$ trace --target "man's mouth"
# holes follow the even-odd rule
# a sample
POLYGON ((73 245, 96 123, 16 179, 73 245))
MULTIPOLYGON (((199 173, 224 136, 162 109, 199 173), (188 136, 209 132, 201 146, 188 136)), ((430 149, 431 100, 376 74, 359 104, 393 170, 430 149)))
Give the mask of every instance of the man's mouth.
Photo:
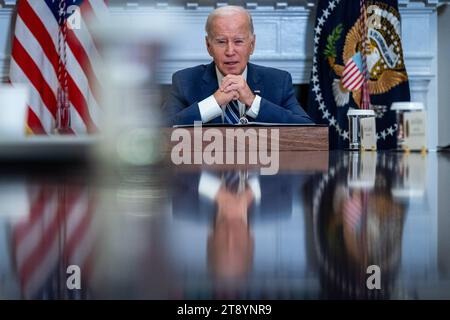
POLYGON ((229 62, 225 62, 224 64, 227 66, 233 66, 238 64, 238 62, 236 61, 233 61, 229 62))

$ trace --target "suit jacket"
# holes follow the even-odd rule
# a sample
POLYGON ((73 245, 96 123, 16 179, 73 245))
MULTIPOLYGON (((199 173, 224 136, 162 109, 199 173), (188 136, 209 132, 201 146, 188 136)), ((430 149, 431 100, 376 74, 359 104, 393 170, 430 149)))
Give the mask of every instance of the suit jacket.
MULTIPOLYGON (((270 68, 248 63, 247 74, 247 82, 251 90, 262 97, 259 113, 256 119, 250 119, 250 121, 274 123, 313 123, 311 119, 301 107, 296 99, 292 84, 292 80, 291 76, 288 72, 272 68, 270 68)), ((172 78, 172 88, 169 96, 163 108, 167 118, 169 125, 193 124, 196 121, 201 121, 201 117, 198 105, 199 102, 211 95, 218 89, 217 77, 214 62, 207 65, 201 65, 176 72, 172 78)), ((222 117, 218 116, 208 123, 222 123, 222 117)))
MULTIPOLYGON (((249 208, 249 221, 252 223, 258 221, 258 222, 279 220, 291 217, 292 213, 293 194, 298 188, 295 181, 298 177, 288 174, 278 174, 269 176, 258 176, 261 194, 260 202, 257 206, 254 202, 249 208)), ((198 188, 201 176, 201 172, 177 174, 176 178, 172 181, 172 210, 173 216, 179 219, 186 219, 199 222, 205 222, 212 223, 217 212, 216 203, 200 195, 198 188)), ((218 172, 211 172, 212 175, 216 174, 219 176, 218 172)))

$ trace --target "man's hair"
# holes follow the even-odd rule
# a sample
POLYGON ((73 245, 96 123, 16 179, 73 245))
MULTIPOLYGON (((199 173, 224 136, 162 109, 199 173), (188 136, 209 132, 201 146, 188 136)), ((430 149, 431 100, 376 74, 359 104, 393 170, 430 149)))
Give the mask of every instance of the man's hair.
POLYGON ((212 24, 214 20, 216 17, 220 17, 231 16, 239 13, 247 15, 249 24, 248 27, 251 35, 255 34, 254 33, 254 30, 252 18, 249 12, 242 7, 240 6, 224 6, 216 9, 209 14, 207 20, 205 27, 205 30, 207 34, 208 38, 211 37, 212 33, 212 24))

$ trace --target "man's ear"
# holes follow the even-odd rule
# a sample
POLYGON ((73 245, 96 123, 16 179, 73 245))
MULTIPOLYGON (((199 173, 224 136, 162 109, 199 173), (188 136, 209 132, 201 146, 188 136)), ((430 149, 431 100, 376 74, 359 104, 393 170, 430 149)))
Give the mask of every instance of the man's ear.
POLYGON ((250 42, 251 48, 251 53, 249 54, 253 54, 255 47, 256 39, 256 35, 253 35, 251 43, 250 42))
POLYGON ((208 36, 205 36, 205 41, 207 49, 208 52, 211 57, 213 57, 211 50, 212 50, 211 47, 211 45, 208 39, 208 36))

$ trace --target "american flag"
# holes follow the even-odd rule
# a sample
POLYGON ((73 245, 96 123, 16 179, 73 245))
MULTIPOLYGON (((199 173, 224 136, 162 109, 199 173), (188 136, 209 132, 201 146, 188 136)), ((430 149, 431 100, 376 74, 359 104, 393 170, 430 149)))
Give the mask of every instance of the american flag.
POLYGON ((72 297, 74 293, 84 295, 88 292, 87 287, 92 269, 96 239, 95 198, 86 186, 60 185, 53 185, 40 184, 29 186, 30 211, 28 215, 15 222, 12 228, 11 238, 13 258, 23 299, 59 299, 72 297), (66 272, 69 265, 77 265, 81 271, 81 290, 68 290, 66 283, 68 275, 66 272))
POLYGON ((108 11, 105 0, 19 0, 17 6, 17 18, 12 43, 10 78, 11 83, 26 83, 31 91, 27 121, 28 131, 33 134, 53 134, 56 127, 66 129, 66 133, 80 134, 96 132, 99 117, 101 113, 98 96, 99 83, 98 74, 94 62, 101 60, 90 30, 90 21, 104 19, 108 11))
POLYGON ((357 52, 349 61, 346 62, 343 73, 342 80, 343 87, 350 91, 357 90, 363 85, 364 81, 364 76, 362 66, 362 60, 361 53, 357 52))

